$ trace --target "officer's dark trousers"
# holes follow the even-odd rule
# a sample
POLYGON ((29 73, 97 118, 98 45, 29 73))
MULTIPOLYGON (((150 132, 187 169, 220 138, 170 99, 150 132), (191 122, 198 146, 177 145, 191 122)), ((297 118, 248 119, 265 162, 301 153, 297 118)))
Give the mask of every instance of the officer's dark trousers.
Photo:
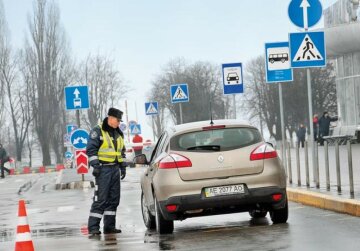
POLYGON ((118 164, 113 166, 102 166, 100 175, 95 179, 96 183, 95 188, 95 192, 92 206, 91 207, 90 214, 88 222, 88 231, 99 230, 100 226, 100 222, 103 217, 104 231, 115 229, 116 217, 116 211, 120 201, 120 172, 118 164))

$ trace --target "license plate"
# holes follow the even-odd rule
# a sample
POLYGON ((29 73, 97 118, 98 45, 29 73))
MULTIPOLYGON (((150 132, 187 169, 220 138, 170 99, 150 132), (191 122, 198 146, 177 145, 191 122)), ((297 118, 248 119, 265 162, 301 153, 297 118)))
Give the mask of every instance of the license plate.
POLYGON ((239 184, 240 185, 217 186, 219 187, 209 187, 205 188, 205 197, 212 197, 226 195, 238 194, 242 194, 245 193, 244 185, 243 184, 239 184))

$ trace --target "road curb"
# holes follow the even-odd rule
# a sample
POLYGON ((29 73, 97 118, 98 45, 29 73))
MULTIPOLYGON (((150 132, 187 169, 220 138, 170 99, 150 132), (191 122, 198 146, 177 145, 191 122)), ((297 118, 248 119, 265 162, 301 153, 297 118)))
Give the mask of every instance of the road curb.
POLYGON ((289 200, 295 202, 310 206, 333 211, 343 213, 349 214, 355 216, 360 216, 360 201, 352 199, 347 199, 337 198, 333 196, 311 191, 307 191, 299 189, 289 188, 288 186, 287 191, 287 195, 289 200))

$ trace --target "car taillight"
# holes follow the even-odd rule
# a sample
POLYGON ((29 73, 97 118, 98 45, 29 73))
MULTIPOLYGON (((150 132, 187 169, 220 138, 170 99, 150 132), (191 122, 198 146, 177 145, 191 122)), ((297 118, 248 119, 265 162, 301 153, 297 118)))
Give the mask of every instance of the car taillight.
POLYGON ((165 169, 174 168, 179 168, 190 167, 192 166, 192 162, 187 158, 181 155, 173 153, 171 153, 160 161, 159 164, 159 168, 165 169))
POLYGON ((210 126, 202 127, 203 132, 204 131, 211 130, 224 129, 225 127, 225 125, 212 125, 210 126))
POLYGON ((166 205, 166 208, 168 212, 175 212, 177 209, 177 205, 173 204, 169 204, 171 205, 166 205))
POLYGON ((263 144, 254 149, 250 155, 250 160, 252 161, 256 160, 260 160, 272 158, 276 158, 277 157, 277 153, 275 149, 270 146, 266 144, 263 144))

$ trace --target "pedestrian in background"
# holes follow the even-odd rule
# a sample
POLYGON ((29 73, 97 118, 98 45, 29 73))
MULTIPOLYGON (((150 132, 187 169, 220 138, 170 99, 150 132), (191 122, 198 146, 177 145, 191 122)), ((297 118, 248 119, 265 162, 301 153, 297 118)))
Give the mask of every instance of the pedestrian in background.
MULTIPOLYGON (((137 146, 133 146, 134 152, 135 152, 135 156, 142 154, 142 152, 143 146, 141 145, 135 145, 137 146)), ((133 143, 143 143, 143 139, 139 134, 135 134, 135 135, 132 140, 133 143)))
POLYGON ((324 141, 323 137, 327 136, 329 135, 330 123, 338 120, 338 116, 332 117, 331 118, 326 110, 323 114, 323 115, 319 120, 319 135, 320 145, 324 145, 324 141))
POLYGON ((306 129, 304 125, 302 124, 301 123, 298 129, 296 135, 297 133, 298 144, 298 148, 300 148, 300 144, 301 142, 301 147, 304 148, 304 145, 306 133, 306 129))
POLYGON ((0 178, 5 178, 4 171, 4 170, 9 174, 10 174, 10 170, 3 165, 8 161, 9 161, 9 158, 6 151, 2 145, 1 143, 0 145, 0 162, 1 174, 0 178))
POLYGON ((121 233, 121 230, 116 228, 116 214, 117 208, 120 202, 120 179, 123 180, 126 175, 126 164, 124 161, 125 155, 124 136, 119 127, 122 117, 123 112, 115 108, 110 108, 108 112, 108 117, 105 118, 102 123, 96 126, 91 130, 89 139, 86 150, 90 165, 93 169, 92 173, 96 182, 94 198, 90 211, 88 222, 88 232, 93 236, 100 235, 100 222, 103 217, 104 228, 103 228, 104 234, 108 234, 121 233))
POLYGON ((319 133, 319 123, 318 114, 315 114, 313 117, 313 121, 314 137, 314 142, 317 142, 319 133))

